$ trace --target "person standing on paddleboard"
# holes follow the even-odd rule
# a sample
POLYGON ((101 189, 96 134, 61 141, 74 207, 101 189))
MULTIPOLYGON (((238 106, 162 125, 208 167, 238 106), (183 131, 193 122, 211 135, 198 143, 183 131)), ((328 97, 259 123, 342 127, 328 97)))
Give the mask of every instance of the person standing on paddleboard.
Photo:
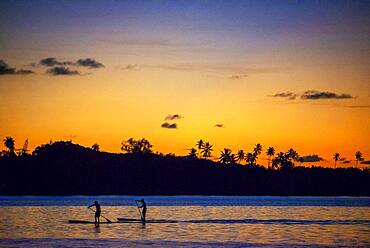
POLYGON ((140 207, 138 204, 138 208, 142 208, 142 214, 141 219, 142 217, 142 222, 145 223, 146 214, 147 208, 146 201, 145 203, 144 199, 140 199, 142 200, 135 200, 136 202, 141 203, 140 207))
POLYGON ((94 206, 95 206, 96 209, 95 214, 95 219, 94 217, 95 222, 95 226, 98 227, 99 227, 100 223, 101 207, 98 202, 99 201, 95 201, 94 204, 91 205, 87 208, 90 208, 94 206))

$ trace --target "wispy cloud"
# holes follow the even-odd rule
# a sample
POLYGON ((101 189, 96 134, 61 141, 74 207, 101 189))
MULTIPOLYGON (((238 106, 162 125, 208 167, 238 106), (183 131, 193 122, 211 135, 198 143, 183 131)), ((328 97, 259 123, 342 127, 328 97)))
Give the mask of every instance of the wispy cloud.
POLYGON ((35 73, 32 70, 18 69, 11 67, 6 63, 2 60, 0 60, 0 75, 27 75, 35 73))
MULTIPOLYGON (((73 65, 74 63, 70 61, 60 61, 58 60, 54 57, 49 57, 47 58, 41 59, 38 64, 44 66, 51 67, 56 66, 60 66, 73 65)), ((37 65, 35 62, 34 65, 37 65)))
MULTIPOLYGON (((319 100, 334 99, 338 100, 345 99, 351 99, 356 98, 351 95, 346 93, 341 94, 333 92, 325 91, 312 90, 308 90, 301 94, 301 95, 289 91, 276 93, 269 96, 272 97, 285 98, 289 100, 294 100, 298 97, 303 100, 319 100)), ((347 106, 350 107, 356 107, 356 105, 352 105, 354 106, 347 106)), ((359 107, 363 107, 367 105, 362 105, 364 106, 357 106, 359 107)))
POLYGON ((81 74, 76 70, 73 70, 67 67, 61 66, 57 67, 54 67, 47 70, 47 73, 53 75, 53 76, 68 75, 77 75, 81 74))
POLYGON ((332 92, 326 91, 308 90, 310 91, 306 91, 301 95, 301 99, 308 100, 331 99, 350 99, 354 97, 349 94, 339 94, 332 92))
POLYGON ((99 62, 94 59, 88 58, 84 59, 81 59, 77 60, 76 65, 90 68, 100 68, 105 66, 103 64, 99 62))
POLYGON ((277 93, 273 95, 270 96, 272 97, 287 98, 287 99, 292 100, 296 99, 297 96, 298 95, 289 91, 285 92, 283 92, 277 93))
POLYGON ((133 70, 138 68, 138 65, 136 64, 128 64, 128 65, 123 67, 119 67, 119 69, 124 70, 133 70))
POLYGON ((245 74, 241 74, 239 75, 231 75, 230 78, 233 79, 240 79, 246 77, 247 77, 249 76, 245 74))
POLYGON ((169 124, 171 123, 166 122, 161 125, 162 128, 173 129, 177 129, 177 124, 175 123, 169 124))
POLYGON ((324 159, 318 155, 316 154, 312 154, 314 155, 310 155, 302 156, 302 162, 316 162, 323 161, 324 159))
POLYGON ((49 67, 62 66, 77 66, 86 67, 92 69, 100 68, 104 67, 104 65, 94 59, 90 58, 81 58, 74 62, 72 61, 61 61, 54 57, 49 57, 42 59, 37 63, 33 63, 30 65, 37 66, 37 65, 49 67))
POLYGON ((174 115, 170 115, 166 116, 165 120, 171 120, 182 119, 183 117, 181 115, 177 114, 172 114, 174 115))

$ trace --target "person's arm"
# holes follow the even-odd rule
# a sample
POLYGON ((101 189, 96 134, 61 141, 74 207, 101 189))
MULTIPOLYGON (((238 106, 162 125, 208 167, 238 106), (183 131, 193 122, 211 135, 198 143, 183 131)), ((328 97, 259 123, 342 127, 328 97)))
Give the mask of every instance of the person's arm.
POLYGON ((138 207, 138 208, 142 208, 143 206, 141 201, 139 200, 134 200, 136 201, 134 202, 141 203, 141 207, 139 204, 138 207))
POLYGON ((88 206, 88 208, 92 208, 90 207, 95 206, 95 204, 91 204, 93 205, 88 206))

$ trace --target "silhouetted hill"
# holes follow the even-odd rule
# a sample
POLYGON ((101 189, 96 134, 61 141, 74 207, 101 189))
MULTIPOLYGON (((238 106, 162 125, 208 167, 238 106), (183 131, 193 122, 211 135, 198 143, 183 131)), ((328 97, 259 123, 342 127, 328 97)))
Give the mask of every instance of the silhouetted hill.
POLYGON ((296 167, 290 170, 277 171, 259 166, 223 165, 209 160, 186 157, 165 156, 149 153, 116 154, 96 151, 70 142, 54 142, 56 143, 43 145, 35 149, 33 155, 17 156, 4 156, 0 158, 1 175, 0 194, 28 195, 103 194, 148 195, 177 195, 186 194, 209 195, 365 195, 370 196, 370 175, 368 171, 362 171, 354 168, 342 169, 296 167))

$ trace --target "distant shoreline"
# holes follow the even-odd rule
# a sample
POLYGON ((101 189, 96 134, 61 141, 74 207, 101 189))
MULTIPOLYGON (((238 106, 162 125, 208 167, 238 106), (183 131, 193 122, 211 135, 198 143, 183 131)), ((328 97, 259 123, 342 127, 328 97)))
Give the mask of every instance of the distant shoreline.
POLYGON ((56 142, 38 148, 37 152, 31 155, 15 156, 0 156, 0 165, 3 177, 0 183, 0 195, 17 196, 23 195, 48 196, 99 195, 146 195, 150 196, 163 195, 168 196, 181 195, 194 196, 198 195, 211 196, 370 196, 370 171, 353 168, 341 168, 305 167, 292 165, 276 169, 268 168, 255 164, 246 165, 236 164, 224 164, 205 159, 201 159, 187 156, 183 157, 150 153, 137 153, 113 154, 96 151, 70 142, 56 142))

